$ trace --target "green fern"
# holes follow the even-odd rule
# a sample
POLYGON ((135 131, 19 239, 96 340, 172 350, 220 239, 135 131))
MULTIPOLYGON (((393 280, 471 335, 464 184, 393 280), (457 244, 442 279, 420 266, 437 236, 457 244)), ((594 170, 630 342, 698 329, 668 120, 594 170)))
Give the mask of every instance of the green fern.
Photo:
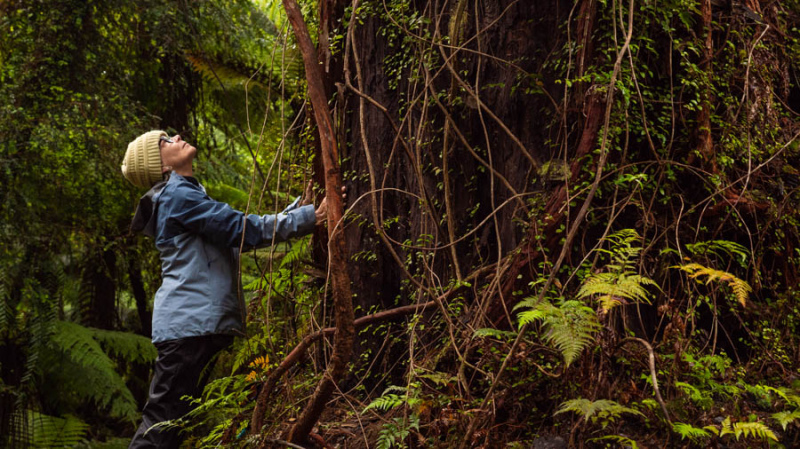
POLYGON ((785 411, 772 414, 771 417, 780 424, 783 430, 786 430, 786 428, 800 418, 800 409, 792 411, 785 411))
POLYGON ((645 285, 658 286, 652 279, 641 275, 630 273, 615 273, 607 272, 593 274, 585 280, 578 293, 578 298, 597 297, 603 311, 606 312, 623 303, 624 300, 631 300, 635 302, 641 302, 650 303, 648 296, 651 294, 645 289, 645 285))
POLYGON ((132 422, 138 419, 138 405, 122 379, 116 371, 116 364, 112 361, 96 339, 96 335, 120 354, 133 360, 148 361, 153 359, 152 349, 143 351, 142 337, 131 336, 122 336, 120 332, 101 331, 90 329, 71 322, 60 321, 56 323, 55 332, 51 339, 51 346, 55 352, 53 360, 61 360, 43 368, 51 383, 58 386, 53 396, 75 395, 82 401, 92 402, 109 411, 112 417, 123 418, 132 422))
POLYGON ((687 244, 686 246, 689 252, 696 256, 712 254, 723 260, 730 258, 734 258, 743 268, 746 267, 746 261, 749 256, 749 250, 742 245, 731 241, 723 240, 714 240, 706 242, 700 242, 693 244, 687 244))
POLYGON ((635 230, 629 229, 624 229, 608 236, 605 240, 611 243, 611 250, 599 249, 598 251, 609 255, 611 260, 604 268, 606 271, 589 275, 584 281, 577 295, 580 299, 594 297, 599 301, 602 311, 607 312, 626 301, 650 303, 649 293, 645 286, 658 286, 652 279, 638 274, 634 271, 641 247, 634 245, 640 242, 641 238, 635 230))
POLYGON ((481 328, 475 330, 473 334, 474 338, 495 338, 501 340, 506 340, 515 338, 517 334, 516 332, 506 331, 501 330, 492 328, 481 328))
POLYGON ((632 449, 638 449, 639 447, 635 440, 621 435, 607 435, 600 437, 587 439, 587 442, 595 442, 612 441, 616 443, 621 447, 626 447, 632 449))
POLYGON ((89 426, 82 421, 72 416, 68 415, 62 418, 46 415, 33 411, 27 411, 27 428, 30 433, 29 439, 32 443, 31 446, 37 448, 66 448, 75 446, 83 440, 89 430, 89 426))
POLYGON ((93 338, 98 341, 106 353, 128 362, 148 364, 154 361, 157 356, 157 351, 149 338, 127 332, 121 332, 89 328, 93 338))
POLYGON ((309 258, 310 250, 307 239, 296 239, 291 245, 289 251, 285 253, 281 260, 280 267, 284 268, 301 260, 309 258))
POLYGON ((405 405, 414 407, 422 402, 417 395, 418 383, 411 383, 409 388, 398 386, 390 386, 383 392, 382 396, 372 401, 362 412, 363 413, 371 409, 376 409, 382 411, 387 411, 405 405), (402 394, 391 393, 396 391, 402 394))
POLYGON ((376 449, 381 449, 404 448, 408 446, 403 442, 410 434, 411 429, 419 431, 419 417, 413 414, 409 416, 407 421, 402 418, 395 418, 391 421, 383 425, 377 440, 376 449))
POLYGON ((702 428, 698 428, 686 423, 677 422, 672 424, 673 430, 681 436, 681 440, 688 439, 695 443, 699 443, 700 441, 712 437, 710 432, 702 428))
POLYGON ((543 325, 544 337, 546 341, 560 351, 568 367, 594 339, 594 334, 601 329, 595 311, 577 300, 563 301, 558 306, 554 306, 546 300, 536 303, 537 297, 528 297, 514 308, 531 307, 531 309, 518 313, 520 327, 536 321, 541 321, 543 325))
POLYGON ((728 435, 733 435, 737 441, 742 437, 748 438, 753 437, 765 441, 769 440, 778 441, 777 437, 771 429, 761 422, 740 422, 732 423, 730 417, 727 417, 721 424, 719 428, 713 425, 705 426, 704 429, 712 432, 720 437, 728 435))
POLYGON ((603 428, 625 414, 645 416, 637 410, 624 406, 614 401, 608 400, 602 400, 592 401, 582 398, 569 400, 561 404, 555 415, 567 412, 573 412, 583 417, 585 422, 591 420, 592 423, 601 422, 603 428))
POLYGON ((752 289, 747 282, 737 277, 730 273, 701 265, 697 263, 690 263, 674 267, 688 273, 689 277, 698 281, 702 282, 700 278, 706 278, 703 283, 707 285, 712 282, 717 281, 726 283, 732 290, 737 301, 745 308, 747 298, 752 289))

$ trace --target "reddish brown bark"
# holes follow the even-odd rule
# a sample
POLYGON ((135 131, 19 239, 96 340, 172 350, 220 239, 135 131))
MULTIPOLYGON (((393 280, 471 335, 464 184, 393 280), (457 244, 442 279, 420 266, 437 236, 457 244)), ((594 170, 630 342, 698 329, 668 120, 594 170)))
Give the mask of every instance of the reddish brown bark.
MULTIPOLYGON (((321 414, 337 383, 343 376, 352 351, 355 329, 349 276, 346 271, 346 258, 344 240, 341 226, 337 228, 342 218, 341 175, 339 167, 337 142, 332 117, 328 109, 323 79, 323 71, 300 10, 295 0, 284 0, 283 3, 297 40, 298 46, 302 54, 308 86, 308 92, 317 125, 325 174, 325 186, 328 206, 327 217, 329 244, 329 266, 336 324, 333 349, 329 365, 307 406, 289 432, 289 440, 293 442, 301 442, 306 440, 312 428, 321 414)), ((253 418, 253 432, 259 432, 263 423, 264 400, 260 397, 253 418)), ((260 396, 266 396, 265 389, 260 396)))
POLYGON ((712 9, 711 0, 703 0, 700 7, 701 18, 699 31, 703 37, 703 49, 701 67, 704 74, 705 82, 700 95, 700 105, 696 115, 697 122, 696 149, 702 159, 702 163, 714 174, 718 171, 714 156, 713 140, 711 132, 711 118, 712 90, 711 81, 713 76, 712 69, 713 52, 712 29, 712 9))

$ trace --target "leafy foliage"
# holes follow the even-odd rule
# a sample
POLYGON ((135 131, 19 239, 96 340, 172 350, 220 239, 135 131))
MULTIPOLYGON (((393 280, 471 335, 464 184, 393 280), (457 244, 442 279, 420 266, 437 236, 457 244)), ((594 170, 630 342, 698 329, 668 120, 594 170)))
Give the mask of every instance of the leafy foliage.
POLYGON ((593 273, 585 279, 578 293, 578 298, 596 297, 599 302, 603 311, 607 312, 624 301, 644 302, 649 303, 649 293, 645 286, 658 286, 652 279, 638 274, 633 270, 642 247, 633 245, 640 242, 641 238, 634 229, 624 229, 610 235, 605 239, 611 243, 611 250, 602 249, 597 250, 608 255, 612 259, 604 268, 609 271, 593 273))
POLYGON ((697 263, 689 263, 678 266, 679 269, 689 274, 690 278, 695 279, 699 282, 702 282, 700 278, 705 278, 704 284, 708 285, 712 282, 717 281, 722 282, 730 286, 734 294, 735 299, 744 307, 746 307, 746 302, 749 295, 752 291, 752 287, 745 281, 737 277, 730 273, 701 265, 697 263))
POLYGON ((600 422, 603 428, 614 422, 624 414, 645 416, 637 410, 622 405, 614 401, 604 399, 593 401, 583 398, 579 398, 563 402, 555 413, 555 415, 568 412, 572 412, 578 414, 587 422, 591 420, 592 423, 600 422))
POLYGON ((131 393, 117 370, 117 365, 102 348, 100 341, 113 353, 128 361, 152 362, 156 355, 155 349, 149 341, 143 337, 127 333, 89 329, 72 322, 58 321, 50 344, 55 351, 51 358, 65 357, 67 363, 43 366, 44 376, 57 385, 62 394, 54 394, 51 399, 61 396, 75 395, 81 401, 93 402, 100 407, 108 410, 111 416, 134 421, 138 418, 138 407, 131 393))
POLYGON ((554 305, 546 300, 539 302, 537 297, 529 297, 516 305, 514 309, 529 308, 518 313, 518 317, 520 326, 535 322, 541 322, 543 327, 545 340, 561 352, 565 363, 568 367, 594 339, 594 335, 601 328, 594 310, 586 306, 580 301, 575 300, 561 301, 558 305, 554 305))
POLYGON ((389 422, 385 423, 379 433, 376 443, 376 448, 381 449, 404 448, 408 446, 403 442, 411 434, 411 430, 419 431, 420 425, 419 418, 414 415, 410 415, 406 421, 404 418, 394 418, 389 422))
POLYGON ((27 425, 23 427, 28 429, 30 433, 30 447, 40 448, 73 447, 82 441, 88 432, 89 425, 74 417, 68 415, 62 418, 50 416, 29 410, 25 412, 27 421, 27 425))
POLYGON ((721 437, 728 435, 733 435, 737 441, 742 437, 747 438, 753 437, 765 441, 777 441, 778 439, 774 432, 764 424, 759 422, 731 422, 731 417, 726 417, 719 427, 711 425, 703 428, 721 437))
POLYGON ((391 386, 386 389, 380 397, 374 400, 364 408, 363 413, 373 408, 382 411, 387 411, 398 407, 405 406, 414 407, 420 403, 421 399, 416 396, 416 384, 413 384, 409 387, 391 386), (399 392, 400 394, 392 392, 399 392))
POLYGON ((686 423, 676 422, 672 424, 673 429, 677 434, 681 436, 681 440, 685 439, 687 438, 696 443, 702 440, 708 439, 712 436, 710 432, 703 428, 698 428, 686 423))

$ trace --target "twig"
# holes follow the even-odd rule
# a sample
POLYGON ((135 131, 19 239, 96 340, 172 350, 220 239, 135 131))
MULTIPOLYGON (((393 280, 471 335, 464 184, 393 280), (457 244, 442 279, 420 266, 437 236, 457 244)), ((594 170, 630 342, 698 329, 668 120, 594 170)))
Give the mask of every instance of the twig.
POLYGON ((668 423, 672 424, 668 411, 659 389, 658 385, 656 368, 655 367, 655 357, 653 348, 646 340, 636 337, 628 337, 621 340, 617 345, 617 348, 628 342, 637 342, 643 345, 648 352, 649 356, 648 363, 656 399, 660 405, 665 418, 668 423))

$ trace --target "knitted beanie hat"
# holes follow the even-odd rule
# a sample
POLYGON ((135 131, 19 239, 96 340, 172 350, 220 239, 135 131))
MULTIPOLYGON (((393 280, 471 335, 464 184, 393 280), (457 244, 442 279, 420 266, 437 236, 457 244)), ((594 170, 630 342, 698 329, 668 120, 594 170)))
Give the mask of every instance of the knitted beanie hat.
POLYGON ((162 163, 159 146, 159 141, 162 136, 168 136, 164 131, 154 130, 141 135, 129 144, 122 163, 121 169, 124 177, 129 181, 138 187, 149 188, 162 179, 162 163))

